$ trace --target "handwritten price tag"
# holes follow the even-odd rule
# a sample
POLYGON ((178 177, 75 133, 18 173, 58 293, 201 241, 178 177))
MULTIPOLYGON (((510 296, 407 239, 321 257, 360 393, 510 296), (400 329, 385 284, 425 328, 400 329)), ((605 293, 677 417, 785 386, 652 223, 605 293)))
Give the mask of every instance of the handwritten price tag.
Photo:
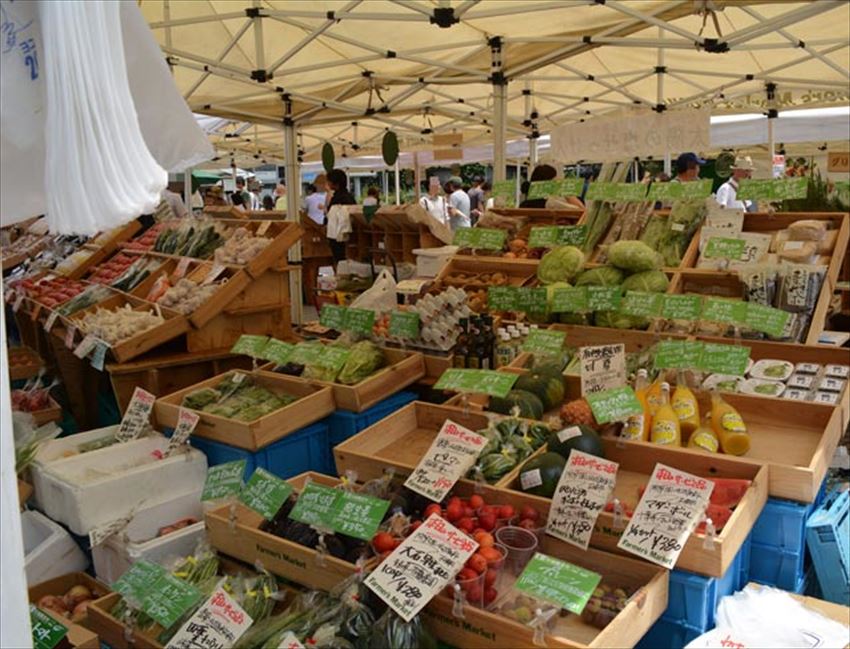
POLYGON ((670 319, 695 320, 699 318, 701 313, 702 303, 700 296, 682 295, 668 295, 666 294, 662 296, 662 309, 661 314, 663 318, 670 319))
POLYGON ((704 251, 703 256, 707 258, 718 258, 732 260, 740 260, 747 243, 742 239, 738 239, 722 237, 711 237, 708 241, 704 251))
POLYGON ((202 501, 209 501, 234 496, 240 492, 243 486, 243 480, 247 459, 242 459, 210 467, 208 472, 201 498, 202 501))
POLYGON ((392 311, 390 315, 388 334, 392 337, 406 339, 415 339, 419 337, 420 329, 420 318, 418 313, 414 312, 392 311))
POLYGON ((696 527, 709 501, 714 485, 711 481, 658 463, 642 497, 619 541, 618 547, 669 569, 674 567, 687 539, 696 527))
POLYGON ((398 546, 365 580, 366 586, 385 602, 396 613, 406 621, 410 621, 423 607, 451 581, 478 547, 478 543, 436 514, 432 515, 398 546))
POLYGON ((284 365, 289 359, 295 348, 294 345, 275 339, 270 339, 266 346, 262 350, 259 356, 260 359, 271 361, 279 365, 284 365))
POLYGON ((563 608, 577 615, 581 614, 595 589, 601 580, 601 575, 553 557, 538 552, 532 558, 514 585, 516 589, 563 608))
POLYGON ((589 310, 588 293, 586 287, 571 287, 567 288, 559 288, 555 289, 551 309, 552 313, 572 313, 585 312, 589 310))
POLYGON ((326 304, 322 306, 320 317, 320 324, 324 327, 338 331, 342 331, 345 320, 345 306, 326 304))
POLYGON ((106 355, 109 349, 109 345, 103 341, 97 339, 90 361, 92 367, 99 371, 103 371, 105 363, 106 355))
POLYGON ((147 593, 153 586, 166 572, 164 568, 156 564, 143 560, 138 560, 117 580, 112 585, 112 589, 128 599, 133 600, 136 604, 141 603, 147 593))
POLYGON ((588 546, 597 518, 607 503, 615 485, 618 464, 573 449, 552 498, 547 525, 547 533, 566 542, 586 550, 588 546))
POLYGON ((196 427, 200 417, 197 413, 181 408, 179 409, 178 422, 170 439, 165 454, 166 457, 171 455, 181 446, 187 443, 190 436, 196 427))
POLYGON ((325 486, 312 482, 305 486, 289 516, 294 520, 310 525, 317 525, 362 540, 369 540, 374 536, 390 505, 389 501, 325 486))
POLYGON ((249 335, 242 335, 233 346, 230 350, 232 354, 241 354, 250 356, 254 358, 262 358, 262 353, 269 341, 269 336, 249 335))
POLYGON ((533 329, 529 333, 525 341, 522 346, 522 350, 527 352, 544 355, 556 355, 562 351, 566 332, 555 331, 551 331, 540 329, 533 329))
POLYGON ((120 424, 116 437, 119 442, 125 442, 136 438, 141 434, 148 424, 150 415, 156 398, 154 395, 136 386, 130 402, 120 424))
POLYGON ((626 386, 589 394, 586 397, 595 419, 600 425, 614 421, 624 421, 630 416, 642 412, 643 408, 631 387, 626 386))
POLYGON ((157 581, 148 592, 142 603, 142 610, 163 627, 167 629, 176 623, 184 613, 201 599, 202 595, 199 589, 191 584, 169 573, 165 573, 157 581))
POLYGON ((219 585, 213 593, 183 625, 166 645, 166 649, 196 649, 200 647, 212 649, 222 649, 235 646, 237 641, 248 629, 254 621, 242 607, 219 585))
POLYGON ((258 513, 268 520, 272 520, 293 490, 293 486, 262 468, 257 468, 240 494, 239 498, 244 504, 258 513))
POLYGON ((97 339, 92 335, 88 333, 83 339, 78 346, 74 349, 73 353, 77 358, 82 359, 86 357, 94 349, 97 344, 97 339))
POLYGON ((48 333, 50 332, 59 316, 59 312, 54 310, 50 312, 50 313, 46 319, 44 325, 44 331, 48 333))
POLYGON ((581 395, 585 395, 624 385, 626 381, 624 344, 612 344, 595 346, 581 347, 579 351, 581 380, 581 395))
POLYGON ((461 426, 450 420, 446 420, 430 447, 413 472, 404 483, 406 487, 437 502, 442 501, 445 496, 474 463, 487 443, 487 439, 461 426))

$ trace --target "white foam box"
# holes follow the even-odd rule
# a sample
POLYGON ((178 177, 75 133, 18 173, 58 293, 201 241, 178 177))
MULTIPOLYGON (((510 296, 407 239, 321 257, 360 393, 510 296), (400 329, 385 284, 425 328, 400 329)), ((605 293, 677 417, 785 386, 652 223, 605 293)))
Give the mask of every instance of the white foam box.
POLYGON ((33 510, 28 510, 21 513, 21 519, 25 558, 25 570, 28 585, 32 586, 67 573, 83 571, 88 567, 88 560, 69 533, 56 523, 41 513, 33 510))
POLYGON ((205 536, 204 509, 201 500, 202 489, 196 489, 139 510, 125 529, 92 549, 94 566, 97 577, 106 583, 112 583, 124 574, 134 562, 143 559, 153 563, 161 564, 171 557, 183 557, 193 554, 199 541, 205 536), (160 529, 190 516, 199 522, 161 537, 156 536, 160 529))
POLYGON ((166 450, 169 440, 158 433, 150 436, 49 463, 42 470, 39 501, 46 514, 55 520, 68 526, 75 534, 86 535, 93 529, 151 505, 159 503, 177 494, 202 489, 206 478, 207 458, 202 452, 188 447, 167 458, 156 459, 155 455, 166 450))
POLYGON ((451 258, 459 250, 458 246, 450 245, 436 248, 419 248, 412 250, 416 257, 417 269, 416 273, 418 277, 436 277, 451 258))

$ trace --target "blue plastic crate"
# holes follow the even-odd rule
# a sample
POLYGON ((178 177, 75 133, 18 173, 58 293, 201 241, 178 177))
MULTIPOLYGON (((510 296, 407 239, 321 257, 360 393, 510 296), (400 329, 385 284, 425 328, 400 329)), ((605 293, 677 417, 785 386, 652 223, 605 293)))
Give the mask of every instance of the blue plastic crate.
POLYGON ((747 583, 749 577, 750 551, 751 541, 747 539, 722 577, 708 577, 681 570, 670 571, 669 582, 668 607, 661 617, 666 621, 702 629, 710 628, 714 625, 716 608, 721 598, 738 591, 747 583))
POLYGON ((331 449, 335 446, 345 441, 359 432, 383 419, 395 411, 416 400, 416 394, 409 391, 402 391, 376 404, 370 408, 360 413, 337 410, 326 419, 329 427, 330 445, 331 449))
POLYGON ((662 618, 657 621, 637 644, 635 649, 680 649, 707 631, 709 628, 701 628, 682 623, 671 622, 662 618))
POLYGON ((190 440, 191 445, 204 453, 207 457, 207 462, 209 466, 213 466, 239 460, 246 459, 245 475, 250 476, 258 465, 258 457, 261 452, 253 452, 208 439, 192 436, 190 440))
POLYGON ((805 548, 806 534, 806 521, 822 501, 825 496, 826 485, 824 481, 814 502, 807 504, 772 498, 768 499, 759 517, 753 526, 752 537, 752 543, 781 549, 786 552, 802 553, 805 548))
POLYGON ((805 550, 798 552, 788 552, 776 547, 753 543, 750 565, 750 579, 755 582, 794 592, 805 575, 805 550))
POLYGON ((815 511, 807 522, 807 541, 823 598, 837 603, 846 604, 850 596, 850 492, 833 490, 826 498, 822 506, 815 511))

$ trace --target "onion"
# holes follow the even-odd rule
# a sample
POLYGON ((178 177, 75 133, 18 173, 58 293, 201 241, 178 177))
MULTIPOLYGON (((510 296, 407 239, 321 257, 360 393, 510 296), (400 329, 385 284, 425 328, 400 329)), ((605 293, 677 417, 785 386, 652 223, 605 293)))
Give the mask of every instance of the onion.
POLYGON ((44 595, 38 602, 37 607, 43 609, 50 610, 63 616, 67 616, 68 612, 67 606, 62 598, 54 595, 44 595))
POLYGON ((74 607, 73 612, 71 617, 73 621, 77 621, 81 619, 87 615, 87 608, 92 600, 84 600, 79 603, 74 607))
POLYGON ((69 589, 64 598, 68 609, 71 610, 75 609, 81 602, 92 599, 93 596, 91 591, 86 585, 78 584, 69 589))

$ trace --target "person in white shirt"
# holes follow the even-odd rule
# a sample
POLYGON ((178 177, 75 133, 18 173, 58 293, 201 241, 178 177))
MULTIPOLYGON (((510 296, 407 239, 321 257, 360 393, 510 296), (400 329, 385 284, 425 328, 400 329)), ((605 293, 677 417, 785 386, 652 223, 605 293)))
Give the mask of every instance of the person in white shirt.
POLYGON ((462 181, 459 177, 453 176, 448 183, 451 193, 449 197, 448 213, 450 217, 450 226, 452 230, 456 230, 462 227, 471 227, 470 212, 470 200, 468 195, 462 188, 462 181))
POLYGON ((449 221, 446 200, 440 193, 440 185, 438 177, 431 177, 429 180, 428 194, 420 197, 420 205, 434 218, 441 223, 448 225, 449 221))
POLYGON ((287 209, 286 188, 284 184, 278 183, 275 188, 274 192, 275 204, 275 210, 282 211, 286 211, 287 209))
POLYGON ((327 196, 326 191, 327 184, 325 174, 319 174, 314 180, 313 186, 315 190, 305 198, 305 209, 309 218, 319 225, 323 225, 325 221, 326 203, 327 196))
POLYGON ((253 181, 249 186, 250 205, 249 209, 253 211, 257 211, 262 209, 262 202, 260 194, 261 186, 259 182, 253 181))
POLYGON ((715 198, 719 205, 725 208, 732 209, 742 209, 746 211, 750 210, 752 205, 752 201, 746 200, 742 201, 737 199, 737 194, 740 180, 746 179, 750 178, 755 167, 750 156, 740 156, 736 158, 732 167, 732 175, 728 181, 719 187, 716 193, 715 198))

